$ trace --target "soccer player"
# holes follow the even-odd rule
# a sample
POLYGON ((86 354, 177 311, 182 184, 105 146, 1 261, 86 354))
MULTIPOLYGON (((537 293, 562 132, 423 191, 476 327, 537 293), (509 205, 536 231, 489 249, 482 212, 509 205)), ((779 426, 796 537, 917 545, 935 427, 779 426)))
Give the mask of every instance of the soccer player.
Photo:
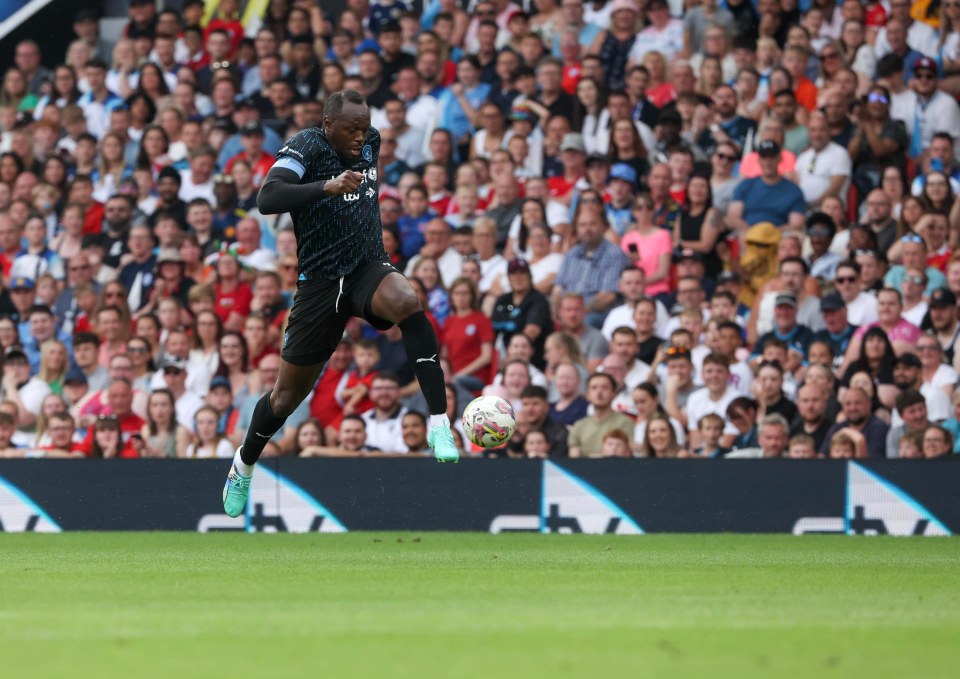
POLYGON ((333 93, 325 102, 322 128, 303 129, 284 144, 257 197, 261 214, 291 213, 297 239, 300 277, 282 346, 280 371, 275 385, 256 404, 244 441, 236 453, 222 494, 226 514, 236 517, 244 511, 254 467, 266 443, 313 388, 321 370, 341 340, 347 320, 353 315, 364 319, 380 331, 399 325, 407 353, 431 413, 427 441, 440 462, 457 462, 458 454, 447 417, 444 378, 438 359, 438 339, 407 279, 391 264, 384 249, 378 203, 377 169, 381 134, 370 125, 370 111, 363 97, 354 90, 333 93))

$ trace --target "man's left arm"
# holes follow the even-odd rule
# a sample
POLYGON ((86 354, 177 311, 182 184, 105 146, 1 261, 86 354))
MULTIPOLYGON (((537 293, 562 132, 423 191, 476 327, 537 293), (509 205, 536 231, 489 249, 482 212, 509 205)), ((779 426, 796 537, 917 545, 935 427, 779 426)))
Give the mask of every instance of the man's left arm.
POLYGON ((609 254, 602 257, 599 263, 602 269, 600 279, 600 291, 595 294, 589 305, 590 311, 603 311, 609 309, 617 300, 617 292, 620 275, 627 261, 625 256, 615 245, 609 244, 608 250, 609 254))

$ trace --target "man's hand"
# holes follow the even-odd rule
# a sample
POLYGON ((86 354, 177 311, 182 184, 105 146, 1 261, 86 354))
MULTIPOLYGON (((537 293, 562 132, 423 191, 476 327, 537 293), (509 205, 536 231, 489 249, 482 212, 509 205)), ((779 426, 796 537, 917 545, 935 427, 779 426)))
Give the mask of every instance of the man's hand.
POLYGON ((354 192, 359 187, 364 177, 363 173, 347 170, 334 179, 326 181, 323 190, 326 195, 337 195, 354 192))

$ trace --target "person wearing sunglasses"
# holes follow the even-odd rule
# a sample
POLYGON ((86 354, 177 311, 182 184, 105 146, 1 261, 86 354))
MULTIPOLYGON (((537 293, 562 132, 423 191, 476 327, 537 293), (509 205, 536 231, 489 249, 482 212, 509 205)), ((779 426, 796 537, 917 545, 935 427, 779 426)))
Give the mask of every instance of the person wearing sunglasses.
POLYGON ((887 88, 877 85, 870 90, 858 109, 857 124, 848 147, 848 151, 853 161, 854 181, 861 191, 866 192, 879 186, 883 168, 889 165, 904 166, 904 154, 910 143, 909 134, 902 120, 893 119, 890 114, 891 94, 887 88))
MULTIPOLYGON (((898 245, 900 252, 901 264, 891 267, 884 278, 884 286, 901 289, 903 279, 909 269, 923 272, 926 278, 925 297, 929 297, 937 288, 946 287, 946 278, 942 272, 927 265, 928 247, 923 237, 916 233, 907 233, 899 239, 898 245)), ((929 224, 931 220, 945 220, 944 215, 928 214, 921 219, 921 223, 929 224)))
POLYGON ((954 151, 960 150, 960 107, 953 97, 940 89, 939 73, 937 64, 932 58, 924 57, 916 62, 913 69, 913 90, 900 114, 909 124, 913 122, 912 138, 909 150, 911 158, 916 158, 932 144, 934 132, 948 132, 954 141, 954 151))

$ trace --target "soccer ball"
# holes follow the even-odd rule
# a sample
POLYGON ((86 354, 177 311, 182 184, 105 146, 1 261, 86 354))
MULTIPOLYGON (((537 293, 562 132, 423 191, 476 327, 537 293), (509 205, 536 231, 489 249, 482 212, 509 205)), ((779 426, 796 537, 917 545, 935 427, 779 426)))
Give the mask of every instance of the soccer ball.
POLYGON ((462 421, 464 431, 469 440, 476 445, 485 448, 496 448, 506 443, 514 432, 516 425, 516 420, 513 408, 507 401, 496 396, 482 396, 473 400, 466 408, 463 414, 462 421))

